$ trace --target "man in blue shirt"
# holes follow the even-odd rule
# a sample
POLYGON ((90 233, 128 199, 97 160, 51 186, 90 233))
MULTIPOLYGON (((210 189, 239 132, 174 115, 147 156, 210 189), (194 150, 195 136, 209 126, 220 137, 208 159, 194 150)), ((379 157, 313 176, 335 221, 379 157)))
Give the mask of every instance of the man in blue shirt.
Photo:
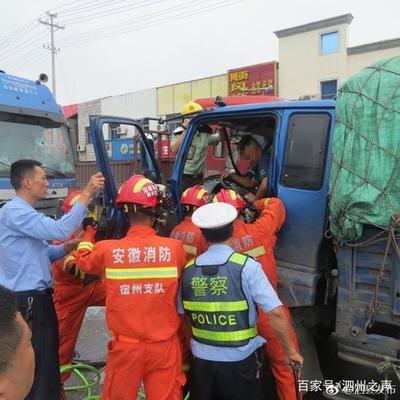
POLYGON ((19 311, 30 321, 32 332, 32 343, 35 353, 36 368, 33 386, 27 398, 31 400, 59 400, 60 384, 58 353, 58 326, 52 296, 51 262, 69 253, 77 243, 73 241, 57 246, 47 244, 52 240, 66 241, 82 222, 87 212, 87 207, 96 191, 104 187, 104 177, 99 173, 91 177, 79 200, 68 214, 56 221, 36 211, 33 207, 36 201, 46 198, 49 184, 40 162, 33 160, 18 160, 11 165, 10 181, 17 195, 0 209, 0 284, 15 292, 19 311))
POLYGON ((280 338, 285 351, 288 365, 302 365, 303 358, 292 344, 289 325, 282 304, 263 271, 260 264, 252 258, 234 251, 230 245, 233 229, 233 222, 237 216, 236 208, 226 203, 211 203, 197 209, 192 216, 193 223, 200 228, 210 246, 207 251, 187 264, 181 278, 181 285, 178 297, 178 312, 188 314, 192 330, 192 352, 194 357, 192 369, 191 400, 234 399, 262 400, 260 377, 262 369, 261 350, 266 340, 257 335, 257 304, 269 315, 271 326, 280 338))
POLYGON ((255 201, 265 197, 267 192, 269 168, 270 164, 272 139, 268 137, 258 134, 246 134, 240 141, 237 148, 242 158, 250 162, 250 168, 245 176, 240 176, 234 173, 232 173, 225 178, 230 180, 249 190, 256 188, 257 190, 255 196, 250 193, 245 197, 251 201, 255 201))

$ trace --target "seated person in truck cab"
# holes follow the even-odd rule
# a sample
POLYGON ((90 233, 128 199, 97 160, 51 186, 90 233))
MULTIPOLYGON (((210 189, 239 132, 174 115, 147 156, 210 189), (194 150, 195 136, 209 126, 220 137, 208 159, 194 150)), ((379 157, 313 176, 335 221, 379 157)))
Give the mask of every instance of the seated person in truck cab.
MULTIPOLYGON (((193 138, 187 154, 186 161, 184 168, 181 184, 181 192, 185 191, 188 188, 197 184, 202 184, 205 167, 207 151, 207 146, 210 144, 214 144, 220 142, 220 133, 214 133, 209 125, 205 124, 201 124, 198 128, 196 133, 193 138)), ((198 104, 192 101, 185 105, 181 112, 182 120, 182 126, 175 129, 172 135, 170 148, 175 153, 177 153, 183 141, 186 134, 186 130, 191 119, 194 115, 203 111, 203 108, 198 104)))
POLYGON ((242 158, 250 162, 250 168, 245 176, 240 176, 235 173, 231 173, 224 178, 231 181, 249 190, 257 188, 256 194, 254 195, 250 193, 246 195, 246 198, 251 201, 255 201, 265 197, 268 184, 268 170, 271 158, 272 139, 259 134, 246 134, 240 141, 237 146, 237 148, 242 158))

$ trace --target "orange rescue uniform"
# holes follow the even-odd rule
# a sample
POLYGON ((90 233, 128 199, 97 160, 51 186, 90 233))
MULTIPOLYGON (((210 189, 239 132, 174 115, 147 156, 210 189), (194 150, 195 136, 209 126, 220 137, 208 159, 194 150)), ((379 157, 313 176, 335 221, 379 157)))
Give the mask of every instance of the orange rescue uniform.
MULTIPOLYGON (((70 364, 73 360, 74 352, 79 333, 87 308, 91 306, 104 306, 105 302, 105 287, 99 280, 86 285, 80 277, 70 273, 66 269, 76 262, 73 251, 62 259, 52 263, 52 273, 54 284, 54 301, 59 327, 59 353, 60 365, 65 365, 70 364)), ((62 384, 69 378, 70 373, 61 374, 61 380, 62 384)), ((66 399, 65 394, 62 389, 61 398, 66 399)))
POLYGON ((187 256, 188 261, 189 260, 196 257, 206 251, 207 249, 206 241, 199 228, 192 223, 191 216, 187 216, 171 231, 170 237, 179 240, 183 241, 183 247, 187 256))
MULTIPOLYGON (((235 250, 252 256, 260 262, 264 271, 272 285, 276 289, 278 280, 276 263, 273 251, 277 238, 276 235, 283 224, 285 220, 286 215, 284 206, 281 200, 276 198, 260 199, 255 203, 261 214, 255 222, 247 224, 241 219, 237 219, 234 224, 232 246, 235 250)), ((265 353, 269 360, 275 380, 278 396, 280 400, 296 400, 295 382, 292 371, 285 362, 285 352, 277 336, 271 327, 268 315, 259 309, 258 328, 258 333, 267 340, 267 344, 265 348, 265 353)), ((293 328, 292 333, 293 341, 297 347, 297 338, 293 328)), ((286 312, 289 322, 291 319, 289 309, 285 307, 286 312)))
MULTIPOLYGON (((200 228, 194 225, 191 219, 191 216, 187 216, 171 231, 170 237, 179 240, 183 241, 183 248, 186 254, 188 260, 198 256, 207 250, 206 240, 202 234, 200 228)), ((178 333, 181 343, 183 362, 183 364, 187 369, 191 362, 191 348, 190 344, 191 340, 191 329, 189 325, 183 322, 178 333)))
POLYGON ((96 243, 93 248, 93 231, 89 228, 77 250, 77 266, 87 273, 101 275, 106 283, 106 315, 108 326, 114 338, 109 344, 109 349, 102 396, 102 400, 129 400, 136 398, 140 383, 144 382, 147 400, 180 400, 185 379, 182 369, 180 344, 177 335, 181 320, 176 311, 176 297, 179 277, 187 259, 182 248, 182 243, 176 240, 157 236, 152 228, 145 226, 132 226, 124 239, 116 240, 107 240, 96 243))

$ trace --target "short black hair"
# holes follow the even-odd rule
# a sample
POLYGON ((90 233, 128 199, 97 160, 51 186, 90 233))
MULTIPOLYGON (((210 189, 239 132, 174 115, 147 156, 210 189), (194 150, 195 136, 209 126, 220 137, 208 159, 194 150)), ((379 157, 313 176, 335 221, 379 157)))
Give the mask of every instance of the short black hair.
POLYGON ((0 285, 0 373, 7 371, 15 358, 18 346, 21 340, 23 332, 21 326, 17 320, 17 312, 16 299, 14 293, 0 285))
POLYGON ((233 223, 224 226, 220 228, 212 229, 201 229, 201 231, 206 240, 212 243, 219 243, 227 241, 233 234, 233 223))
POLYGON ((253 143, 254 143, 261 147, 257 141, 250 135, 245 135, 247 136, 243 136, 237 146, 237 149, 241 155, 244 151, 246 147, 247 147, 253 143))
POLYGON ((42 164, 38 161, 31 159, 21 159, 23 160, 18 160, 11 164, 10 173, 10 178, 11 184, 15 190, 20 190, 22 181, 29 173, 32 173, 35 167, 40 167, 42 164))

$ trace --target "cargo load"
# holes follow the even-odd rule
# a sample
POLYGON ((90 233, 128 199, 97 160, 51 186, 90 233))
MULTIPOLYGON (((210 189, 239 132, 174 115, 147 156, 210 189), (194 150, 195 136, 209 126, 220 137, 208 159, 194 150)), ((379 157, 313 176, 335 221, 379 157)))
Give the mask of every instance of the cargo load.
POLYGON ((330 199, 330 229, 337 242, 353 242, 360 238, 366 225, 371 225, 385 230, 400 229, 399 215, 400 209, 400 56, 388 59, 382 60, 362 70, 343 84, 339 91, 336 106, 337 121, 332 146, 332 162, 329 193, 330 199))

